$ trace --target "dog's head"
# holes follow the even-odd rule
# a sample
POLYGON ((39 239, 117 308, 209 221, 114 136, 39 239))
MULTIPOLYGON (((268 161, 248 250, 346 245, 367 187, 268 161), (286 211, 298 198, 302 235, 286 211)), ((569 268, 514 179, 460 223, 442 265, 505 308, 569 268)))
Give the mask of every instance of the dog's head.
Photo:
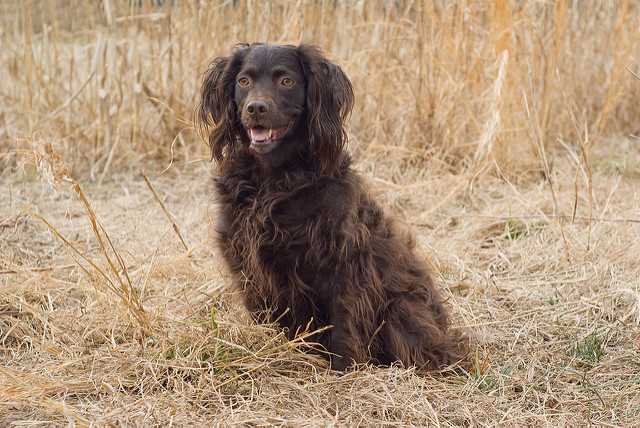
POLYGON ((257 157, 272 164, 278 164, 297 153, 311 153, 320 171, 328 175, 334 170, 346 140, 344 122, 353 105, 353 92, 350 82, 340 67, 328 61, 316 47, 305 45, 295 46, 283 45, 253 44, 237 46, 230 56, 215 59, 206 73, 202 86, 198 115, 208 137, 214 160, 221 161, 243 148, 247 148, 257 157))

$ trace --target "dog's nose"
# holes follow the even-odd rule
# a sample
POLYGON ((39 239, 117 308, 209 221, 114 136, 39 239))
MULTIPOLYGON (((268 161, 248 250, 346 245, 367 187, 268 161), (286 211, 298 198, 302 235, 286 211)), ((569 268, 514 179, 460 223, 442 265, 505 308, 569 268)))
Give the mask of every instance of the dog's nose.
POLYGON ((248 103, 246 107, 247 112, 251 115, 264 114, 269 111, 268 110, 268 104, 264 101, 259 100, 255 100, 248 103))

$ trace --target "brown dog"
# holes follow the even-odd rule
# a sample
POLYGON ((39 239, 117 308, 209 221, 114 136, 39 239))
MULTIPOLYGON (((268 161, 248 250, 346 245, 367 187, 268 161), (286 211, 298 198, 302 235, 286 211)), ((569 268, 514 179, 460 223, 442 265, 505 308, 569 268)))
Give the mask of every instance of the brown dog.
POLYGON ((339 67, 325 59, 314 46, 239 45, 230 56, 215 59, 203 81, 199 117, 208 133, 213 156, 220 168, 216 186, 222 209, 218 229, 220 247, 238 286, 243 290, 246 307, 260 320, 277 321, 293 336, 301 329, 333 326, 313 338, 330 352, 332 368, 341 370, 354 363, 371 362, 385 365, 398 361, 410 366, 436 368, 458 361, 461 349, 460 337, 448 331, 447 314, 424 263, 415 256, 410 241, 399 235, 381 209, 369 196, 359 177, 350 167, 350 158, 344 149, 346 138, 344 123, 353 105, 353 92, 349 80, 339 67))

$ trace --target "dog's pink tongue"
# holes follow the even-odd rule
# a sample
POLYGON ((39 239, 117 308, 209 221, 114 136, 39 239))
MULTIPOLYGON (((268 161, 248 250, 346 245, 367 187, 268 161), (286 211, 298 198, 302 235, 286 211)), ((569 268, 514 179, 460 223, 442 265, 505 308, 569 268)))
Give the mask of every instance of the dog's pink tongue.
POLYGON ((251 139, 254 141, 263 141, 268 139, 269 137, 269 130, 265 128, 251 128, 250 131, 251 135, 251 139))

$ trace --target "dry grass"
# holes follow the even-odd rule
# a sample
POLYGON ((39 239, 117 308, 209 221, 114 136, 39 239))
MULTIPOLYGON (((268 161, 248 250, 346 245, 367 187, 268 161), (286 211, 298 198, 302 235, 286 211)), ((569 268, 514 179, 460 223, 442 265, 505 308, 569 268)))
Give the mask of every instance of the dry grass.
POLYGON ((640 419, 640 158, 638 131, 640 83, 629 70, 638 74, 640 9, 632 2, 598 2, 588 7, 579 2, 383 2, 234 2, 177 2, 177 7, 132 7, 129 2, 52 0, 0 4, 1 22, 0 90, 0 425, 202 425, 211 423, 268 425, 579 425, 630 426, 640 419), (253 325, 232 292, 207 233, 216 209, 209 192, 207 152, 194 134, 191 119, 200 74, 211 57, 226 51, 235 41, 316 41, 346 68, 356 87, 357 106, 350 122, 351 149, 385 209, 412 225, 449 301, 455 324, 465 329, 473 345, 467 368, 446 374, 419 375, 410 369, 365 367, 341 376, 326 370, 326 363, 304 353, 305 337, 289 343, 275 327, 253 325))

